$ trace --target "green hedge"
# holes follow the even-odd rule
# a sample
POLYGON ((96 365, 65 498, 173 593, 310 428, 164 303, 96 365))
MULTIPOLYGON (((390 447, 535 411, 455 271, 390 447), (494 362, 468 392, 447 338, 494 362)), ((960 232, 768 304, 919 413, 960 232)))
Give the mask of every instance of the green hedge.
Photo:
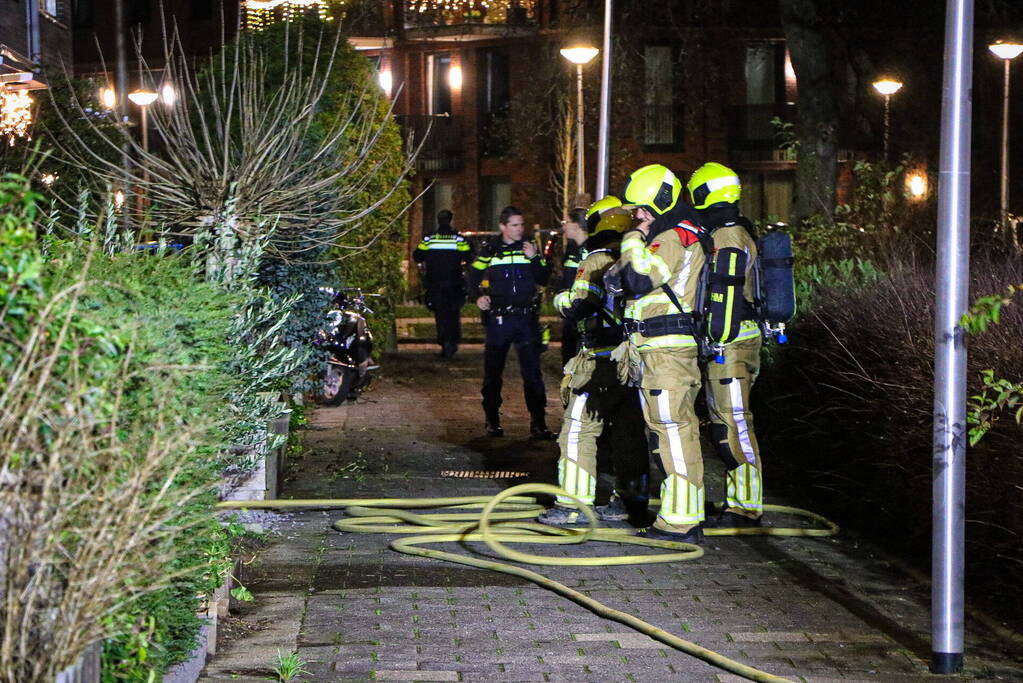
MULTIPOLYGON (((186 424, 200 423, 212 416, 227 420, 225 395, 241 389, 239 378, 228 370, 235 353, 227 335, 235 312, 245 298, 195 278, 192 267, 183 254, 132 253, 111 255, 96 252, 88 260, 87 280, 92 281, 81 302, 81 318, 131 342, 129 348, 140 368, 176 367, 174 391, 165 409, 186 424)), ((230 545, 225 531, 211 512, 217 498, 216 484, 227 462, 225 433, 217 427, 201 435, 202 441, 178 481, 180 485, 201 491, 181 512, 176 522, 190 529, 178 538, 178 559, 165 569, 167 574, 185 573, 183 577, 161 590, 143 596, 110 619, 109 627, 117 634, 106 641, 103 656, 104 681, 147 680, 152 670, 158 673, 187 657, 195 646, 201 595, 212 595, 230 566, 230 545)), ((87 263, 80 246, 67 243, 54 246, 49 267, 51 292, 75 281, 87 263)))

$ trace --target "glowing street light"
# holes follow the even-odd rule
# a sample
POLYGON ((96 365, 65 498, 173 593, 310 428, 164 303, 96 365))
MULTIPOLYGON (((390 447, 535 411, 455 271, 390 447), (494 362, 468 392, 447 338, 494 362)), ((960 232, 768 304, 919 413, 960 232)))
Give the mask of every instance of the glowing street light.
POLYGON ((160 93, 160 99, 169 107, 173 106, 177 99, 177 92, 171 83, 165 83, 162 87, 160 93))
POLYGON ((113 88, 101 88, 99 97, 101 105, 108 110, 113 110, 117 102, 116 92, 113 88))
POLYGON ((1002 231, 1008 231, 1008 191, 1009 169, 1009 103, 1010 81, 1010 62, 1023 52, 1023 45, 1011 42, 999 41, 989 46, 989 50, 1004 62, 1003 110, 1002 129, 1000 213, 1002 231))
POLYGON ((387 96, 391 95, 393 83, 393 77, 390 69, 385 68, 380 71, 378 75, 378 82, 381 89, 385 92, 387 96))
POLYGON ((883 140, 883 147, 884 159, 887 161, 888 157, 890 130, 890 102, 891 96, 898 92, 904 84, 894 79, 887 78, 883 78, 876 81, 872 84, 876 91, 884 97, 884 117, 883 140))
POLYGON ((560 54, 577 67, 577 196, 585 195, 584 170, 584 108, 583 85, 583 66, 591 61, 600 52, 597 48, 585 46, 574 47, 561 49, 560 54))

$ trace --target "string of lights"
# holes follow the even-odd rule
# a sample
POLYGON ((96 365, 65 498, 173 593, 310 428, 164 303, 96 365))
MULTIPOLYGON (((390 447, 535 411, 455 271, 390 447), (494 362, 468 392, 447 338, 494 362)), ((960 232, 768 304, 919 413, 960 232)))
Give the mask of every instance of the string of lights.
POLYGON ((333 10, 345 4, 346 0, 243 0, 244 18, 244 25, 247 30, 260 31, 275 23, 281 21, 288 22, 307 12, 315 11, 320 20, 329 21, 333 19, 333 10))
POLYGON ((32 120, 32 107, 33 101, 27 92, 10 90, 0 86, 0 137, 7 136, 9 145, 14 146, 16 138, 23 137, 30 139, 29 130, 32 120))
POLYGON ((439 14, 446 17, 456 16, 462 20, 476 19, 489 23, 502 23, 508 21, 511 10, 524 10, 531 14, 534 8, 535 0, 407 0, 407 8, 410 12, 422 14, 439 14))

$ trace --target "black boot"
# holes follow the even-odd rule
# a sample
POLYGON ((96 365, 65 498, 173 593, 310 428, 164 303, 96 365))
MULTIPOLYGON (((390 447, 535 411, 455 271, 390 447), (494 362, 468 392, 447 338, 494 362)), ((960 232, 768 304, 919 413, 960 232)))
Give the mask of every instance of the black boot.
POLYGON ((499 414, 491 414, 486 416, 485 425, 485 429, 487 436, 494 437, 503 437, 504 433, 500 423, 500 419, 499 414))
POLYGON ((558 438, 556 434, 548 429, 546 425, 544 415, 532 417, 530 428, 530 434, 531 438, 539 440, 555 440, 558 438))

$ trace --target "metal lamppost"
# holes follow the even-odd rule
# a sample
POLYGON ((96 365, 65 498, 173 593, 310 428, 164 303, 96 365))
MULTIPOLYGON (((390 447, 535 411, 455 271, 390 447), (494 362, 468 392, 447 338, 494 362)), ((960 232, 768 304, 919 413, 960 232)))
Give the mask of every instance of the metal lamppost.
MULTIPOLYGON (((147 156, 149 151, 148 138, 148 122, 147 113, 148 107, 160 97, 157 92, 141 89, 128 94, 128 100, 140 107, 141 113, 142 144, 144 152, 147 156)), ((143 163, 143 187, 138 189, 137 202, 140 217, 142 221, 145 204, 145 192, 149 182, 148 165, 143 163)))
POLYGON ((1009 103, 1010 81, 1010 62, 1023 52, 1023 45, 1011 42, 999 41, 994 44, 989 45, 989 50, 1004 62, 1003 112, 1002 123, 1000 214, 1001 227, 1003 231, 1008 231, 1008 189, 1009 167, 1009 103))
POLYGON ((884 97, 884 116, 883 139, 883 149, 884 159, 887 161, 889 154, 890 120, 890 102, 891 96, 900 90, 903 85, 901 82, 888 78, 884 78, 874 82, 873 85, 876 91, 884 97))
POLYGON ((598 139, 598 151, 596 189, 593 199, 598 200, 608 195, 609 134, 610 129, 611 64, 613 56, 611 41, 613 10, 613 0, 605 0, 603 34, 603 56, 601 68, 602 75, 601 84, 600 111, 598 139))
POLYGON ((584 107, 583 84, 583 66, 591 61, 600 52, 597 48, 582 46, 560 49, 561 55, 577 66, 577 196, 585 195, 584 170, 584 107))

